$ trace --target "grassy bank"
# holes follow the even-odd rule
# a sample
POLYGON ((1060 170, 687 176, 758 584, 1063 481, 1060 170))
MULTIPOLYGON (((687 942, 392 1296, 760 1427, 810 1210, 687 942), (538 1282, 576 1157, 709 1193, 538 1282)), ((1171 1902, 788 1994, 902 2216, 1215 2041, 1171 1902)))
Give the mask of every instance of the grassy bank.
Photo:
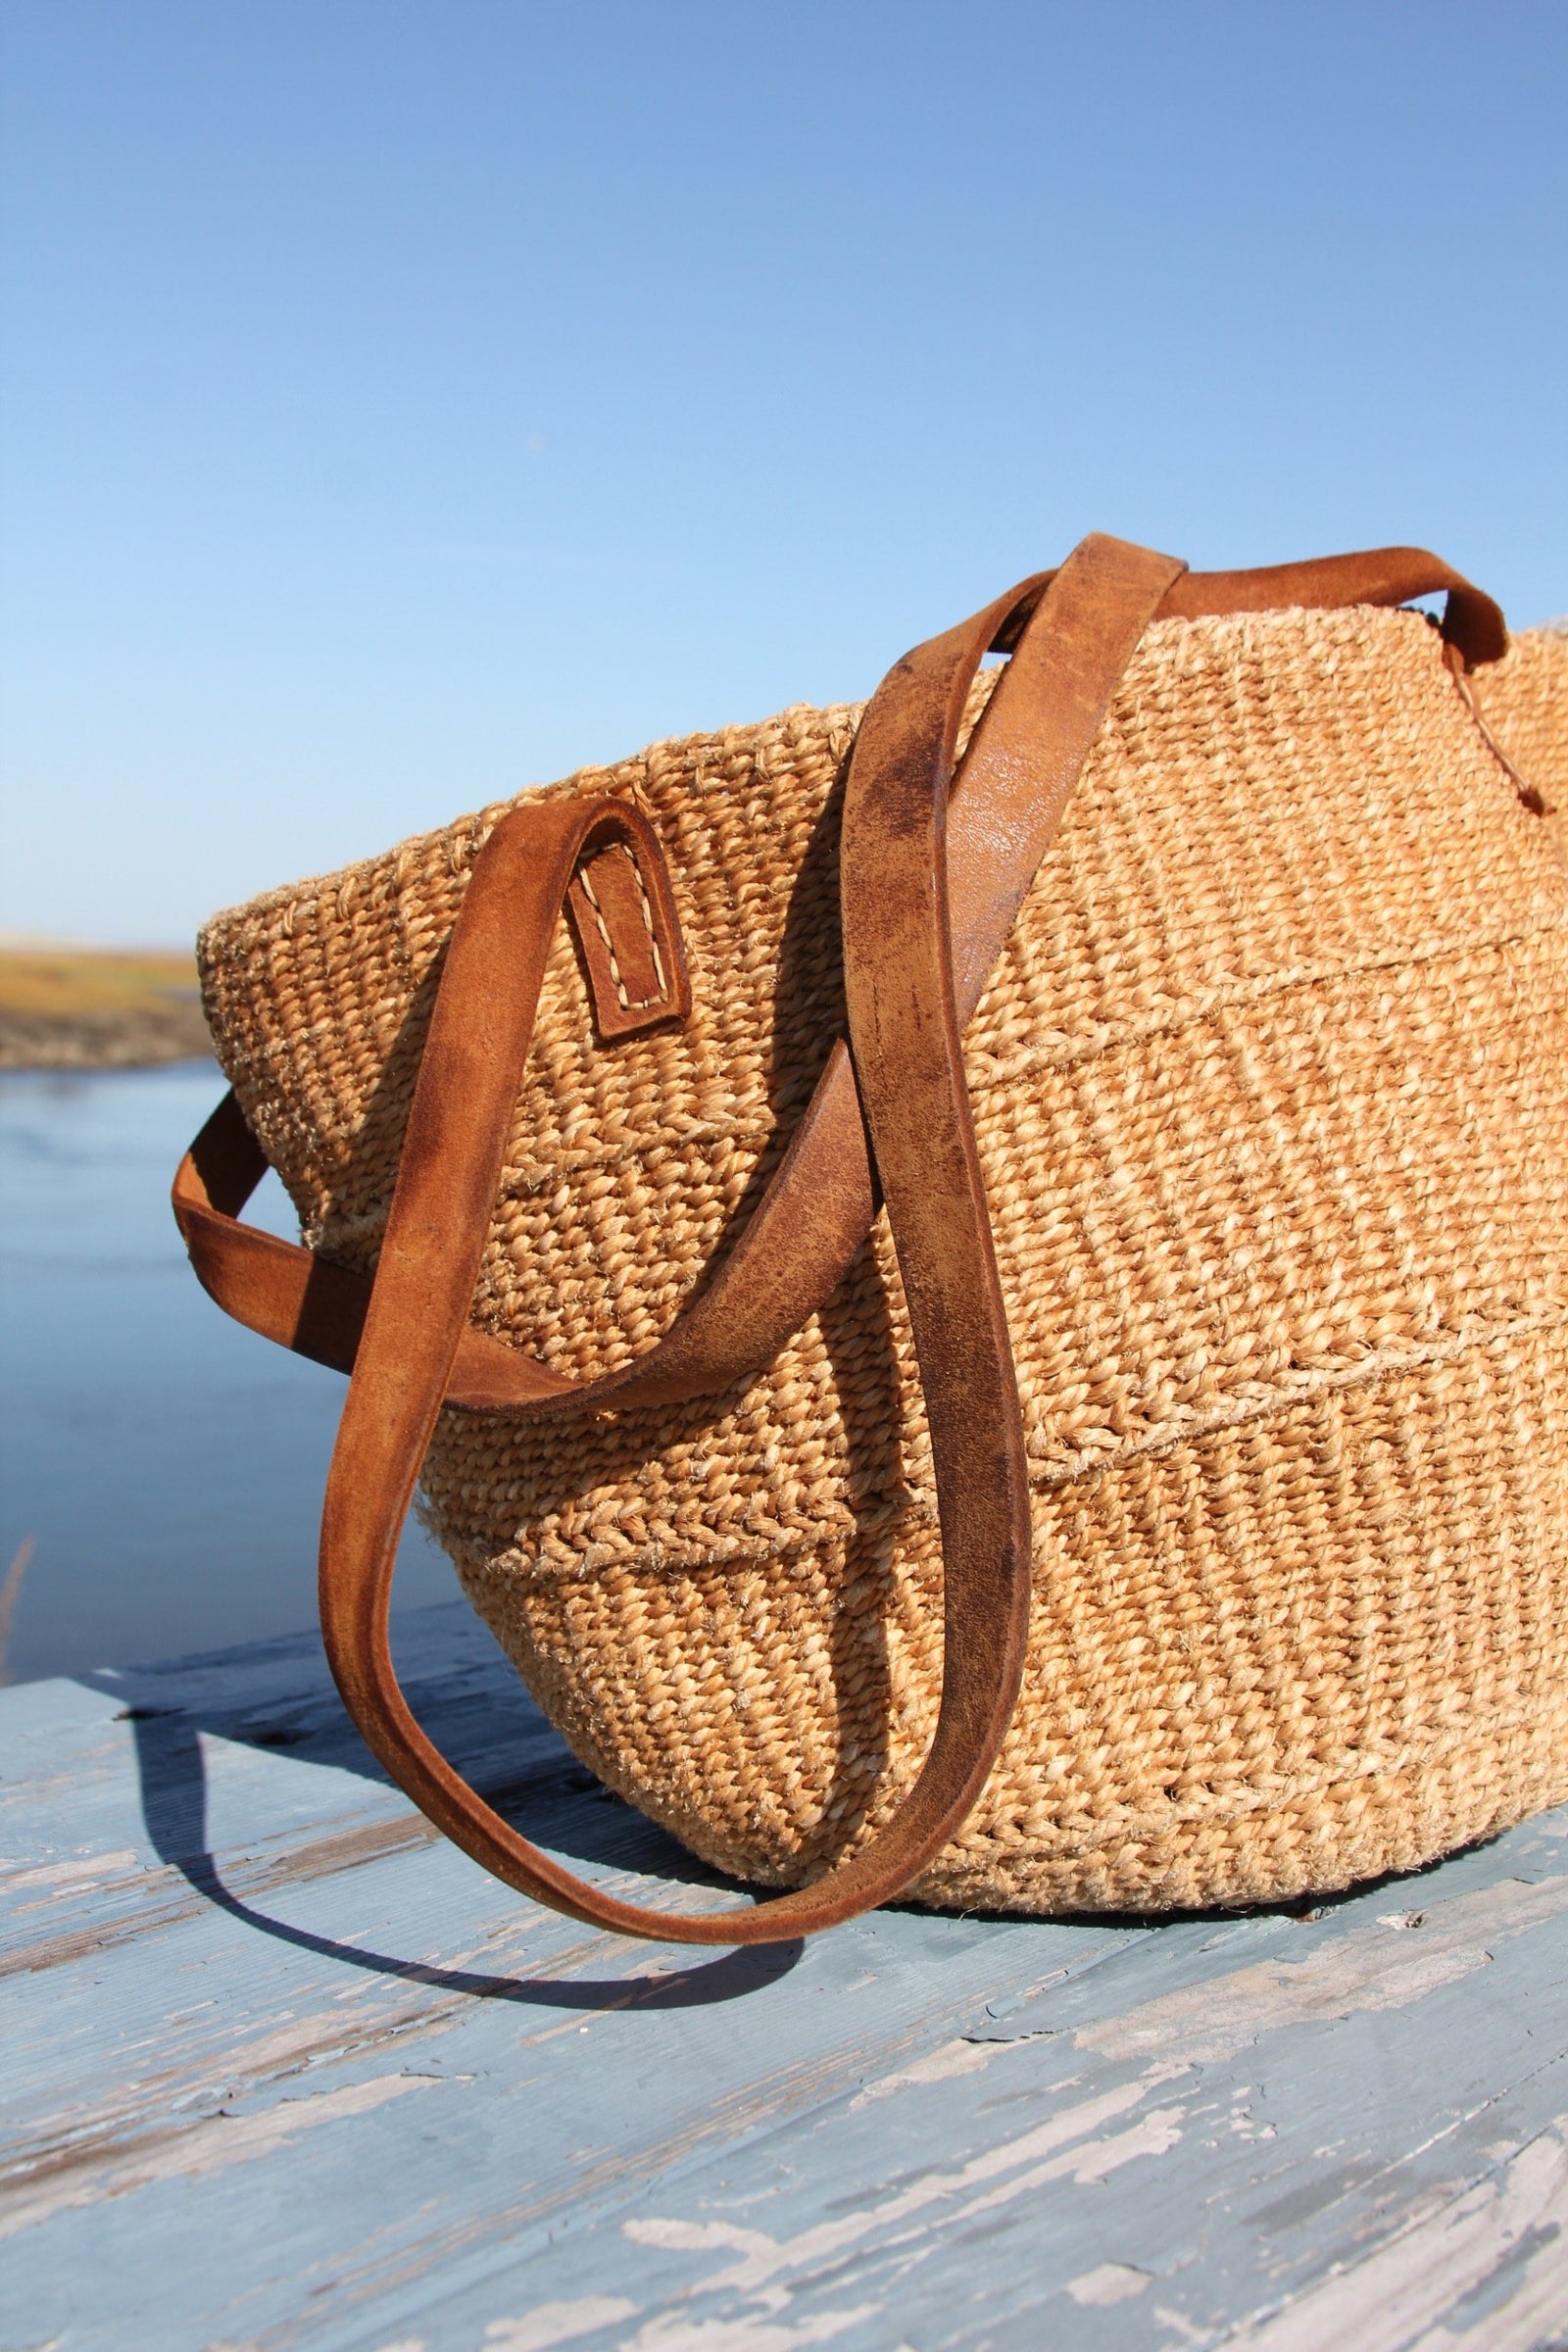
POLYGON ((0 1067, 83 1068, 157 1064, 210 1053, 211 1047, 201 1009, 194 959, 180 954, 117 952, 42 946, 0 948, 0 1067))

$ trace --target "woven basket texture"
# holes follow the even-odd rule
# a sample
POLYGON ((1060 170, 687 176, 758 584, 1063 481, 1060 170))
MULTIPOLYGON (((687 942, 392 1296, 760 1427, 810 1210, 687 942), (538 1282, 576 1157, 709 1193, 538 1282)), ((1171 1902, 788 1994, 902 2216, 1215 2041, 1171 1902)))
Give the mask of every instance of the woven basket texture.
POLYGON ((1546 821, 1564 864, 1568 866, 1568 621, 1567 617, 1540 629, 1514 635, 1504 660, 1476 673, 1474 686, 1484 718, 1520 773, 1538 789, 1546 805, 1546 821))
MULTIPOLYGON (((1147 632, 966 1039, 967 1068, 1028 1431, 1036 1532, 1034 1614, 1024 1692, 1001 1761, 969 1822, 913 1891, 937 1907, 1120 1911, 1283 1898, 1415 1865, 1568 1793, 1568 878, 1414 614, 1358 609, 1157 623, 1147 632)), ((837 1294, 745 1391, 681 1406, 530 1426, 446 1412, 424 1468, 424 1511, 473 1600, 580 1758, 711 1863, 763 1885, 809 1878, 891 1811, 930 1740, 940 1689, 942 1579, 928 1438, 893 1249, 880 1224, 837 1294)), ((743 1224, 844 1024, 835 881, 838 780, 859 710, 841 706, 672 743, 548 789, 635 799, 664 841, 692 960, 695 1008, 686 1027, 600 1048, 565 926, 554 951, 473 1311, 479 1325, 581 1378, 645 1351, 743 1224)), ((373 1267, 442 949, 495 808, 335 876, 275 893, 213 921, 200 943, 206 1001, 221 1059, 317 1249, 352 1268, 373 1267)), ((1513 655, 1507 726, 1524 744, 1559 655, 1536 644, 1513 655)))

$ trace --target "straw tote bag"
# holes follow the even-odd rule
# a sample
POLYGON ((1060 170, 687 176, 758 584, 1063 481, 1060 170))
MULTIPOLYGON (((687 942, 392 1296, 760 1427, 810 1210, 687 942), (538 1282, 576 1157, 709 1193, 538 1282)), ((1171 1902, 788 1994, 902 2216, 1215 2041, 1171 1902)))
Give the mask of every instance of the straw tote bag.
POLYGON ((202 1282, 242 1322, 352 1375, 322 1516, 321 1621, 338 1687, 372 1749, 430 1817, 498 1877, 581 1920, 672 1941, 760 1943, 819 1928, 900 1893, 947 1909, 1140 1910, 1282 1898, 1414 1865, 1568 1794, 1568 897, 1540 793, 1500 757, 1470 681, 1508 647, 1496 606, 1430 555, 1405 549, 1219 575, 1101 536, 896 664, 868 707, 810 710, 649 750, 215 918, 200 943, 208 1017, 232 1089, 177 1174, 174 1206, 202 1282), (385 1633, 392 1560, 415 1486, 471 1598, 579 1758, 713 1865, 784 1894, 743 1910, 666 1915, 590 1887, 506 1823, 426 1740, 395 1682, 385 1633), (301 1248, 237 1222, 269 1160, 298 1205, 301 1248), (1446 588, 1442 627, 1401 605, 1446 588))

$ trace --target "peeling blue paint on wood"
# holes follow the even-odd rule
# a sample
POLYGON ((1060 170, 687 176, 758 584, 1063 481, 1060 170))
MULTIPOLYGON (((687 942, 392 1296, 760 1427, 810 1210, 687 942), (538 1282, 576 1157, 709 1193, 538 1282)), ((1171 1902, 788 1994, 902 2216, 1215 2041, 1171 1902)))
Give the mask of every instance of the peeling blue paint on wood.
MULTIPOLYGON (((1568 2341, 1568 1810, 1415 1877, 1308 1909, 1152 1923, 981 1921, 888 1910, 802 1946, 700 1959, 591 1934, 517 1901, 443 1844, 377 1773, 343 1718, 312 1638, 0 1693, 0 1838, 6 2053, 0 2233, 0 2344, 6 2352, 785 2352, 828 2342, 847 2352, 1004 2352, 1056 2342, 1087 2352, 1538 2352, 1568 2341)), ((564 1856, 659 1900, 734 1897, 589 1780, 551 1734, 464 1608, 400 1620, 416 1706, 464 1768, 564 1856)))

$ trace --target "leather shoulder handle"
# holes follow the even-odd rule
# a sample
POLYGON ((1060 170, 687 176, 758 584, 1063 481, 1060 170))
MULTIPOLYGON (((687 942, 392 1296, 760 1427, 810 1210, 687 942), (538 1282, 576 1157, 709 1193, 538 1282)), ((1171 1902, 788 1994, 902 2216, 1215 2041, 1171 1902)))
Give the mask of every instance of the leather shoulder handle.
MULTIPOLYGON (((971 677, 1015 599, 1007 599, 900 663, 871 705, 852 763, 845 828, 851 1027, 861 1092, 895 1172, 893 1209, 932 1424, 945 1549, 945 1668, 939 1722, 921 1774, 889 1822, 861 1848, 809 1886, 736 1913, 676 1915, 626 1903, 585 1884, 513 1830, 442 1757, 410 1711, 389 1654, 388 1606, 397 1544, 471 1305, 555 919, 585 843, 622 830, 640 862, 656 849, 641 817, 613 800, 525 807, 501 822, 476 861, 451 941, 417 1078, 391 1209, 328 1479, 321 1533, 318 1593, 326 1651, 345 1702, 373 1751, 431 1820, 499 1879, 578 1920, 622 1934, 691 1943, 770 1942, 820 1930, 897 1895, 946 1845, 981 1791, 1004 1737, 1022 1673, 1030 1590, 1030 1515, 1023 1432, 962 1069, 948 919, 943 829, 956 740, 971 677)), ((1109 543, 1085 559, 1086 619, 1101 651, 1105 693, 1177 564, 1109 543)), ((1017 776, 1018 824, 1041 847, 1059 821, 1074 771, 1017 776)), ((1039 692, 1040 668, 1021 655, 1017 695, 1039 692)), ((1080 732, 1100 695, 1080 680, 1080 732)))
POLYGON ((1443 640, 1456 649, 1469 668, 1496 662, 1508 651, 1508 635, 1502 612, 1494 601, 1428 550, 1395 547, 1246 570, 1188 573, 1174 584, 1161 605, 1160 616, 1200 617, 1279 608, 1337 609, 1358 604, 1387 608, 1400 606, 1420 597, 1446 592, 1446 608, 1441 626, 1443 640))

